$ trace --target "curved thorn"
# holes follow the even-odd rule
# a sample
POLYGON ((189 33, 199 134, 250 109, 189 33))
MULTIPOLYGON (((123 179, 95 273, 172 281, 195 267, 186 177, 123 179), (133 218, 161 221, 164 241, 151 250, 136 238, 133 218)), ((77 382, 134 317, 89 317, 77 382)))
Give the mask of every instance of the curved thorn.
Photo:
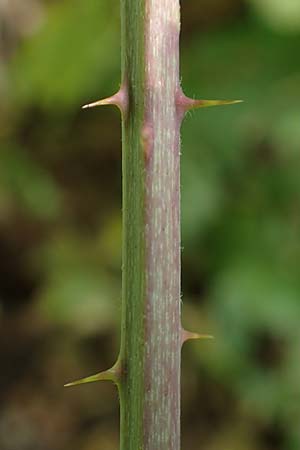
POLYGON ((184 329, 182 329, 182 344, 189 340, 200 339, 214 339, 214 336, 207 334, 201 334, 193 332, 188 331, 184 329))
POLYGON ((82 378, 68 383, 63 386, 66 387, 70 387, 82 384, 85 384, 100 381, 112 381, 116 384, 119 384, 120 380, 120 373, 121 375, 120 366, 118 362, 113 366, 113 367, 105 371, 97 373, 97 374, 82 378))

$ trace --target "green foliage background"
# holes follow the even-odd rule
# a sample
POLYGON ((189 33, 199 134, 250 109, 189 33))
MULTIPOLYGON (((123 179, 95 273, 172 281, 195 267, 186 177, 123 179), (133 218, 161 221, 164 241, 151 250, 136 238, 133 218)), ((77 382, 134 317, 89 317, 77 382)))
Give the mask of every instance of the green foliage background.
MULTIPOLYGON (((0 337, 1 373, 0 447, 4 450, 89 450, 118 448, 118 401, 114 388, 105 383, 64 391, 64 382, 107 368, 113 363, 117 354, 119 338, 121 274, 121 142, 119 113, 108 108, 81 112, 80 105, 112 94, 118 87, 120 76, 120 22, 118 0, 28 0, 0 4, 0 252, 0 337)), ((183 14, 181 56, 182 83, 186 93, 197 98, 244 98, 245 104, 194 112, 185 120, 182 131, 183 320, 187 328, 215 334, 215 342, 190 343, 183 350, 183 450, 300 450, 300 148, 300 3, 292 0, 186 0, 181 3, 183 14)))

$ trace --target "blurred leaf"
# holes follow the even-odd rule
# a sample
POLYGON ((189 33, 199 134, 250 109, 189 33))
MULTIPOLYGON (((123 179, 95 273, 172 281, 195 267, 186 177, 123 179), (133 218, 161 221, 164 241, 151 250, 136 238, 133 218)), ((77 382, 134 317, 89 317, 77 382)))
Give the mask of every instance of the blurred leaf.
POLYGON ((257 12, 267 21, 271 26, 280 31, 289 32, 295 32, 300 33, 300 2, 297 0, 287 0, 283 1, 279 0, 249 0, 252 4, 257 12))
POLYGON ((105 84, 108 89, 116 89, 119 80, 115 79, 119 72, 118 68, 120 59, 119 38, 119 13, 117 3, 106 0, 75 0, 71 2, 63 1, 50 6, 49 16, 42 30, 31 39, 27 41, 15 59, 12 73, 17 95, 21 97, 26 103, 34 103, 43 108, 57 110, 74 108, 78 109, 83 102, 96 99, 88 97, 92 95, 101 95, 98 89, 105 84), (112 81, 112 72, 116 73, 112 81))
POLYGON ((37 218, 47 220, 56 218, 59 213, 61 206, 61 199, 60 194, 55 182, 49 174, 33 160, 26 150, 18 147, 10 145, 1 149, 0 182, 0 193, 4 201, 12 205, 17 209, 21 207, 37 218))
POLYGON ((68 236, 58 235, 46 244, 35 256, 35 260, 47 277, 42 289, 38 294, 40 309, 46 317, 56 323, 68 324, 81 333, 99 332, 100 330, 109 329, 116 324, 116 312, 120 310, 120 283, 116 282, 115 278, 104 270, 105 261, 101 261, 101 255, 95 247, 93 241, 73 235, 69 232, 68 236))

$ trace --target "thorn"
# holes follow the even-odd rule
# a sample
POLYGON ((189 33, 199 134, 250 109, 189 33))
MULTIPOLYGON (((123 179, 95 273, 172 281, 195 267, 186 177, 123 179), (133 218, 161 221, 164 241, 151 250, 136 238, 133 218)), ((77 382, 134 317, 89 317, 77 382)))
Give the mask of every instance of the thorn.
POLYGON ((241 103, 244 101, 242 100, 195 100, 191 99, 190 105, 188 109, 194 109, 198 108, 207 107, 218 106, 236 104, 241 103))
POLYGON ((214 339, 214 336, 207 334, 201 334, 193 332, 188 331, 184 329, 182 329, 182 344, 189 340, 200 339, 214 339))
POLYGON ((107 371, 101 372, 94 375, 90 376, 65 384, 64 387, 68 387, 95 382, 100 381, 108 380, 111 381, 115 381, 115 378, 113 374, 109 370, 107 371))
POLYGON ((206 107, 218 106, 234 104, 242 103, 244 101, 242 100, 198 100, 187 97, 182 91, 181 89, 177 92, 176 97, 176 103, 178 107, 181 114, 183 114, 189 110, 194 109, 206 107))
POLYGON ((117 362, 112 368, 102 372, 80 379, 68 383, 63 386, 66 387, 70 387, 78 385, 83 384, 91 383, 99 381, 112 381, 116 384, 119 384, 120 380, 120 376, 121 374, 119 361, 117 361, 117 362))
POLYGON ((115 102, 114 96, 104 99, 100 100, 87 104, 83 105, 82 108, 82 109, 86 109, 91 108, 98 106, 111 105, 116 105, 116 100, 115 102))
POLYGON ((120 109, 121 113, 125 112, 127 108, 127 95, 125 85, 123 84, 117 93, 110 97, 93 102, 82 106, 82 109, 86 109, 91 108, 98 106, 114 105, 118 107, 120 109))

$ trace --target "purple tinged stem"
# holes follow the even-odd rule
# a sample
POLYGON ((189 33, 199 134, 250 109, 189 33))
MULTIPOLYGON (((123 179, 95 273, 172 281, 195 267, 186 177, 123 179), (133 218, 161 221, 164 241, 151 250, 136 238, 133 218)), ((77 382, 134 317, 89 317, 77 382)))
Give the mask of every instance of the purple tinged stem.
POLYGON ((120 357, 114 367, 107 371, 67 384, 69 386, 103 380, 112 380, 118 385, 121 403, 121 450, 180 450, 180 380, 181 346, 189 339, 212 339, 212 336, 193 333, 182 329, 180 305, 181 282, 180 227, 180 128, 183 117, 188 110, 203 107, 239 103, 241 100, 197 100, 189 98, 182 91, 179 80, 179 51, 180 9, 179 0, 122 0, 122 78, 126 81, 115 95, 83 106, 84 109, 104 105, 115 105, 121 110, 123 121, 123 314, 120 357))

